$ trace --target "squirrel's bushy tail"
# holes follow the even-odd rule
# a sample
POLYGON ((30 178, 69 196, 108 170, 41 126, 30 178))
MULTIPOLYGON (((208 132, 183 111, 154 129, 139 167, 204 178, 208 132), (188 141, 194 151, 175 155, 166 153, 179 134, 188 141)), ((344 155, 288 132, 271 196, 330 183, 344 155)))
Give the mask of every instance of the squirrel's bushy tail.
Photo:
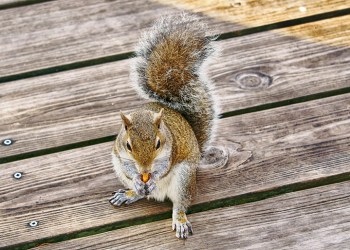
POLYGON ((211 139, 213 124, 216 117, 216 111, 210 89, 210 83, 203 68, 207 59, 214 51, 211 39, 205 36, 206 26, 198 20, 196 16, 183 13, 181 14, 160 18, 149 31, 145 32, 141 38, 139 46, 136 51, 136 57, 133 66, 133 79, 137 89, 148 98, 164 104, 167 106, 176 110, 183 115, 192 127, 198 141, 201 151, 203 151, 207 142, 211 139))

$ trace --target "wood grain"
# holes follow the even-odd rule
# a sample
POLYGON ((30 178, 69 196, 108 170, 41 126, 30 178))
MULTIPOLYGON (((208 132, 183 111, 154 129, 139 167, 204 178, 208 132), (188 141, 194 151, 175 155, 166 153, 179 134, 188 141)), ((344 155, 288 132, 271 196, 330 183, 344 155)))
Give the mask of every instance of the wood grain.
MULTIPOLYGON (((350 94, 333 97, 224 119, 220 120, 218 134, 215 144, 223 149, 228 158, 223 165, 216 165, 216 161, 202 165, 198 172, 198 194, 193 201, 195 205, 254 192, 264 191, 295 183, 307 182, 338 174, 349 173, 350 155, 350 118, 349 114, 350 94)), ((2 165, 0 180, 0 247, 16 244, 78 231, 169 211, 172 205, 166 203, 158 203, 151 201, 141 201, 127 207, 113 208, 108 202, 111 192, 122 187, 113 174, 110 156, 111 142, 14 162, 2 165), (32 229, 26 224, 36 219, 40 225, 32 229), (11 177, 16 172, 23 172, 23 177, 18 180, 11 177)))
MULTIPOLYGON (((129 111, 136 108, 145 102, 130 88, 129 71, 130 59, 116 62, 12 82, 0 84, 1 107, 0 112, 0 141, 10 137, 17 142, 9 147, 0 146, 0 156, 5 157, 64 145, 112 135, 117 133, 119 125, 119 110, 129 111)), ((218 47, 222 47, 222 55, 207 69, 217 85, 213 91, 220 99, 222 112, 226 112, 327 91, 350 87, 350 51, 349 47, 341 47, 318 44, 273 32, 260 33, 217 42, 218 47)), ((350 40, 350 16, 345 16, 317 22, 317 26, 323 27, 323 34, 335 33, 333 37, 328 39, 329 44, 336 40, 350 40), (337 28, 341 22, 343 29, 337 28)), ((299 25, 293 28, 303 34, 309 25, 299 25)))
POLYGON ((196 231, 187 241, 182 241, 175 238, 174 233, 169 230, 171 219, 126 228, 83 238, 42 246, 34 249, 74 249, 78 248, 91 249, 141 249, 145 248, 150 249, 348 249, 350 242, 350 181, 311 189, 283 195, 258 202, 231 207, 217 209, 190 215, 189 217, 196 231))
MULTIPOLYGON (((0 20, 0 42, 1 46, 0 55, 1 60, 0 71, 0 76, 5 76, 67 64, 128 52, 133 50, 141 31, 150 26, 153 21, 161 15, 179 12, 186 8, 180 3, 173 3, 163 4, 148 0, 132 1, 125 1, 81 0, 77 1, 64 0, 60 1, 45 2, 34 6, 26 6, 1 11, 0 20)), ((213 33, 217 34, 244 29, 246 24, 261 25, 342 9, 350 7, 345 1, 335 0, 309 0, 307 4, 308 11, 303 12, 299 11, 300 1, 277 0, 264 3, 260 1, 251 1, 247 4, 238 7, 225 1, 212 3, 204 2, 193 8, 194 12, 203 12, 202 17, 207 20, 213 33), (231 20, 224 20, 228 16, 238 17, 231 20), (255 23, 248 22, 245 20, 255 20, 255 23), (210 10, 216 10, 213 15, 210 10)))

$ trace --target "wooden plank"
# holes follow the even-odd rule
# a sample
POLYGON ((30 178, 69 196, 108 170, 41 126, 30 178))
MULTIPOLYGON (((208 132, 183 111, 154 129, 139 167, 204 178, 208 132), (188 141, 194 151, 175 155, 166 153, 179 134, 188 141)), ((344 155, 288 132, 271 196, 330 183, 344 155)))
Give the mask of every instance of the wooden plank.
MULTIPOLYGON (((26 6, 1 11, 0 20, 0 42, 1 46, 0 57, 2 62, 0 66, 0 76, 6 76, 77 62, 128 52, 133 50, 140 33, 145 27, 149 27, 152 22, 161 15, 179 12, 186 8, 180 3, 158 3, 150 0, 130 1, 115 1, 92 0, 77 1, 63 0, 42 3, 33 6, 26 6)), ((302 6, 307 7, 305 12, 298 10, 302 3, 298 1, 279 0, 266 3, 258 1, 251 1, 238 7, 226 1, 211 3, 197 3, 193 11, 203 13, 202 17, 208 21, 213 33, 218 34, 243 29, 248 25, 262 25, 346 8, 350 6, 346 1, 334 0, 310 0, 302 6), (227 16, 231 16, 229 20, 225 20, 227 16)))
POLYGON ((287 194, 258 202, 232 207, 216 209, 205 212, 190 215, 189 218, 196 229, 195 234, 185 242, 176 239, 169 229, 170 219, 127 228, 97 235, 38 247, 38 249, 73 249, 77 248, 92 249, 98 248, 103 249, 119 248, 126 249, 141 249, 147 247, 147 249, 280 249, 347 249, 350 244, 350 181, 287 194))
MULTIPOLYGON (((0 118, 0 140, 11 138, 17 142, 9 147, 0 146, 0 157, 15 155, 108 136, 116 134, 119 123, 119 110, 131 110, 145 102, 130 88, 129 73, 129 60, 116 62, 7 83, 0 84, 1 101, 0 118)), ((318 44, 273 32, 261 33, 217 42, 224 49, 219 59, 210 66, 208 70, 216 83, 215 94, 220 97, 222 104, 222 112, 226 112, 272 102, 280 101, 350 86, 350 69, 348 65, 350 58, 350 47, 337 47, 324 44, 318 44)), ((323 34, 333 32, 335 36, 326 40, 328 44, 341 40, 350 40, 350 17, 346 16, 317 22, 313 24, 323 28, 323 34), (343 29, 336 28, 342 23, 343 29)), ((295 33, 303 34, 310 25, 300 25, 293 28, 295 33)))
POLYGON ((119 248, 126 249, 183 249, 348 249, 350 242, 350 181, 283 195, 258 202, 232 207, 216 209, 188 216, 196 230, 194 234, 186 241, 177 240, 169 229, 171 223, 171 219, 131 227, 91 236, 38 247, 37 249, 74 249, 78 248, 91 249, 113 249, 119 248))
POLYGON ((267 32, 226 40, 221 43, 222 55, 219 62, 213 63, 209 69, 215 81, 218 85, 218 94, 222 103, 224 112, 247 108, 263 104, 276 102, 346 87, 350 87, 350 70, 347 66, 350 59, 350 50, 347 44, 350 40, 350 16, 344 16, 278 30, 271 32, 267 32), (308 33, 316 28, 318 36, 313 37, 308 33), (285 34, 294 34, 292 36, 285 34))
MULTIPOLYGON (((198 172, 198 193, 194 200, 195 205, 249 193, 270 190, 286 185, 310 181, 340 174, 349 173, 350 155, 350 119, 349 115, 350 93, 325 99, 227 118, 220 120, 218 134, 215 144, 224 149, 224 153, 228 158, 222 157, 212 163, 203 164, 198 172)), ((172 208, 169 203, 158 203, 151 201, 141 201, 129 206, 114 208, 107 202, 113 191, 122 187, 113 174, 110 154, 112 143, 105 143, 34 158, 3 164, 0 179, 0 247, 16 244, 78 231, 168 211, 172 208), (26 224, 33 220, 39 221, 39 226, 30 229, 26 224), (16 172, 22 172, 23 176, 20 180, 11 177, 16 172)))

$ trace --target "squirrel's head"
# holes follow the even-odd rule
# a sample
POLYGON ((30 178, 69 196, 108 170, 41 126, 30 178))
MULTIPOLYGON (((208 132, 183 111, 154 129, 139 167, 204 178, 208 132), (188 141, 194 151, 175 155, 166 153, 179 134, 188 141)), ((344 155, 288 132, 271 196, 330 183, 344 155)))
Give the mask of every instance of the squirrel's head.
POLYGON ((120 113, 122 120, 121 136, 122 136, 122 146, 129 157, 135 161, 140 169, 140 172, 150 172, 153 163, 157 156, 159 156, 164 146, 166 137, 164 133, 163 126, 162 117, 164 109, 161 109, 159 113, 145 110, 137 111, 128 115, 120 113))

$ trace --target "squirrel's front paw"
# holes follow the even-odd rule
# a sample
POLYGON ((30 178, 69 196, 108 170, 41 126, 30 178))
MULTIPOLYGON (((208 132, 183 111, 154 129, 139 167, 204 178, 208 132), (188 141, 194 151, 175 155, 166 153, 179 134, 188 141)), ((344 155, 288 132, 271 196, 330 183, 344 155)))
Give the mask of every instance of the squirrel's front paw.
POLYGON ((140 176, 137 176, 133 178, 134 187, 135 191, 138 195, 142 195, 143 196, 147 195, 146 184, 142 181, 140 176))
POLYGON ((176 237, 178 238, 185 239, 189 236, 188 235, 193 233, 192 226, 190 222, 187 219, 186 215, 184 211, 181 210, 174 213, 173 214, 173 218, 172 227, 173 231, 176 230, 176 237))
POLYGON ((155 182, 153 178, 151 178, 145 183, 140 179, 142 178, 138 176, 133 179, 134 183, 135 190, 138 195, 143 195, 141 196, 149 195, 156 187, 156 186, 155 182))
POLYGON ((152 178, 146 183, 145 187, 146 191, 145 194, 148 195, 152 193, 152 191, 156 189, 156 184, 153 178, 152 178))
POLYGON ((123 203, 128 204, 132 203, 144 197, 139 195, 134 191, 132 190, 127 190, 119 189, 119 190, 115 192, 114 196, 109 200, 112 205, 117 206, 121 206, 123 203))

